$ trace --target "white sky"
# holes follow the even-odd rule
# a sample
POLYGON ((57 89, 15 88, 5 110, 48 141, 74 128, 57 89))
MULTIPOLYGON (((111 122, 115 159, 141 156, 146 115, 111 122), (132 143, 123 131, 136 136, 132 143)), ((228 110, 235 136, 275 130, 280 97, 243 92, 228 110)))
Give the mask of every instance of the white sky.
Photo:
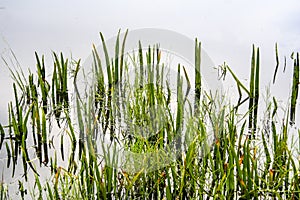
MULTIPOLYGON (((280 57, 289 56, 292 51, 300 51, 300 1, 289 1, 269 0, 263 1, 255 0, 251 1, 239 0, 209 0, 205 1, 181 0, 153 0, 149 1, 137 0, 88 1, 70 0, 35 1, 31 0, 21 1, 13 0, 0 0, 0 53, 5 57, 8 45, 15 53, 24 70, 28 68, 35 69, 35 62, 34 51, 37 51, 40 55, 44 54, 51 59, 51 51, 64 52, 65 56, 72 56, 76 59, 80 58, 84 59, 90 54, 92 43, 100 44, 99 31, 103 32, 107 39, 116 34, 119 28, 132 30, 142 28, 161 28, 173 30, 192 38, 198 37, 203 47, 216 65, 221 64, 225 61, 230 65, 241 79, 247 79, 249 75, 250 58, 253 44, 261 48, 261 75, 263 84, 268 84, 272 79, 275 63, 274 45, 278 41, 280 57)), ((8 71, 0 61, 0 112, 6 112, 7 102, 11 98, 12 90, 11 83, 8 79, 8 71)), ((292 65, 287 65, 287 74, 282 74, 282 64, 278 72, 278 78, 273 93, 287 98, 291 77, 292 65)), ((2 116, 0 113, 0 123, 4 120, 2 116)))

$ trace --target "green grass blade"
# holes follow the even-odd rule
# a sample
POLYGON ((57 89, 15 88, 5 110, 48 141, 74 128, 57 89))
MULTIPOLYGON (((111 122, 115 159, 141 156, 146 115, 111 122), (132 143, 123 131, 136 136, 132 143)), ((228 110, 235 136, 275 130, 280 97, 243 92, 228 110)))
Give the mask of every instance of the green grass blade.
POLYGON ((1 124, 0 122, 0 150, 2 148, 3 140, 4 142, 5 132, 2 125, 1 124))
POLYGON ((139 41, 139 48, 138 50, 139 54, 139 58, 140 74, 140 87, 142 87, 144 83, 144 71, 143 56, 143 51, 141 41, 139 41))
POLYGON ((256 60, 255 73, 255 79, 254 102, 254 114, 253 118, 254 124, 253 122, 254 131, 256 131, 257 125, 258 108, 259 106, 259 88, 260 82, 259 84, 260 76, 260 59, 259 48, 257 48, 256 60))
POLYGON ((119 30, 116 41, 115 48, 115 56, 114 71, 114 81, 115 87, 117 87, 116 85, 119 81, 119 52, 120 54, 119 50, 120 46, 119 48, 120 32, 120 30, 119 30))
POLYGON ((250 91, 242 84, 238 78, 233 72, 229 66, 227 66, 227 68, 230 73, 238 85, 239 86, 250 96, 250 91))
POLYGON ((124 60, 125 46, 126 40, 128 33, 128 29, 127 29, 124 36, 121 49, 120 68, 120 83, 122 83, 123 72, 124 60))
POLYGON ((295 123, 295 117, 297 101, 298 96, 299 80, 299 53, 297 53, 297 55, 295 59, 294 60, 294 64, 293 81, 292 90, 290 112, 290 123, 293 124, 295 123))
POLYGON ((278 50, 278 45, 276 42, 275 47, 276 64, 275 71, 273 77, 273 84, 275 84, 276 77, 279 65, 279 61, 278 50))
POLYGON ((201 42, 198 42, 197 37, 195 40, 195 108, 197 111, 200 102, 201 88, 201 71, 200 67, 201 63, 201 42))
POLYGON ((108 53, 107 47, 106 46, 104 37, 102 33, 100 31, 101 42, 102 40, 103 49, 105 56, 107 70, 108 80, 109 85, 112 85, 113 81, 112 76, 112 71, 111 67, 110 60, 108 53))

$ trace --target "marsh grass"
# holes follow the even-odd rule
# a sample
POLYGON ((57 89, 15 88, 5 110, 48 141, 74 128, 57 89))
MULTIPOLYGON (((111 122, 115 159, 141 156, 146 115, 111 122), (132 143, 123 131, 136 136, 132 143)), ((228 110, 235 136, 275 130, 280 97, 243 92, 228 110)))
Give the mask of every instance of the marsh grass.
MULTIPOLYGON (((293 59, 294 65, 291 100, 287 114, 279 117, 277 99, 273 97, 267 100, 266 110, 259 110, 263 107, 259 104, 260 90, 260 50, 253 45, 249 87, 240 81, 231 68, 224 63, 221 68, 224 81, 227 70, 236 83, 239 96, 238 103, 224 101, 226 94, 214 93, 202 87, 201 66, 201 43, 195 40, 195 82, 192 86, 185 67, 180 64, 176 65, 176 92, 172 94, 169 81, 165 78, 166 68, 162 60, 163 56, 158 44, 144 49, 140 40, 137 53, 130 56, 130 63, 127 55, 124 51, 127 34, 121 39, 119 30, 115 46, 115 56, 109 56, 104 37, 100 32, 103 50, 104 60, 100 57, 99 51, 94 45, 92 50, 94 82, 83 93, 78 86, 79 73, 84 72, 80 60, 71 62, 61 54, 53 53, 53 71, 47 75, 44 59, 35 54, 37 65, 37 71, 26 76, 21 68, 15 69, 9 68, 14 81, 13 87, 14 101, 8 104, 8 125, 0 125, 0 148, 7 153, 7 168, 12 167, 12 176, 15 176, 15 168, 21 160, 25 177, 18 180, 20 198, 30 197, 36 199, 223 199, 300 199, 299 146, 289 142, 290 135, 295 133, 294 123, 296 118, 299 77, 299 53, 293 59), (60 142, 53 142, 53 118, 62 134, 55 138, 60 142), (40 170, 50 170, 50 175, 46 181, 41 181, 40 170), (127 154, 120 159, 118 145, 123 146, 127 154), (172 110, 170 100, 176 98, 176 109, 172 110), (195 89, 194 102, 189 98, 190 92, 195 89), (261 112, 267 113, 265 119, 260 123, 261 112), (35 183, 30 189, 26 187, 28 181, 35 183), (73 82, 75 97, 70 86, 70 79, 73 82), (126 162, 120 167, 118 163, 123 158, 126 162), (59 155, 66 165, 57 161, 59 155), (72 105, 76 108, 72 117, 71 109, 72 105), (133 62, 134 72, 128 69, 133 62), (30 173, 35 179, 28 180, 30 173), (248 101, 248 107, 242 108, 248 101)), ((1 181, 0 188, 0 199, 9 199, 8 187, 1 181)), ((275 81, 279 63, 276 44, 276 64, 273 82, 275 81)), ((299 142, 300 129, 296 131, 299 142)))

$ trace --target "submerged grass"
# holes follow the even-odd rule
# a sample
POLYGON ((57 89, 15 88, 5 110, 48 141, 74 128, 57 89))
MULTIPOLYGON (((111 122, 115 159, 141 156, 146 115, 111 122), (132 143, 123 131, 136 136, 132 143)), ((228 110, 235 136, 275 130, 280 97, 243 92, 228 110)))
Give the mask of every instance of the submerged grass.
MULTIPOLYGON (((129 68, 128 55, 124 53, 127 32, 122 40, 119 30, 115 47, 115 55, 111 58, 105 43, 104 36, 100 33, 103 48, 104 60, 101 60, 100 54, 94 45, 92 50, 95 79, 90 92, 88 86, 85 91, 80 93, 78 86, 78 74, 82 72, 80 60, 72 64, 60 54, 53 53, 53 74, 46 74, 45 62, 35 53, 37 64, 37 73, 30 73, 27 79, 22 70, 10 69, 14 80, 13 89, 15 101, 8 104, 9 121, 8 125, 0 125, 0 148, 7 152, 7 168, 13 167, 11 176, 15 176, 15 168, 21 158, 25 177, 18 180, 20 197, 24 198, 28 195, 35 199, 211 199, 300 199, 299 148, 290 143, 289 139, 294 132, 299 79, 299 53, 294 60, 294 72, 292 82, 292 93, 289 114, 279 119, 277 100, 274 96, 268 100, 266 110, 260 110, 259 101, 260 57, 259 48, 253 47, 249 88, 239 80, 230 67, 225 64, 221 69, 228 71, 236 82, 239 98, 238 103, 226 102, 223 94, 216 95, 202 87, 201 76, 201 43, 195 40, 195 82, 192 86, 185 67, 178 63, 177 70, 176 92, 172 92, 169 81, 164 78, 167 72, 162 59, 162 52, 158 45, 150 46, 145 50, 139 41, 137 53, 130 56, 134 69, 134 74, 129 68), (117 167, 119 158, 117 144, 123 146, 127 152, 124 165, 117 167), (52 132, 53 118, 62 134, 58 136, 52 132), (33 176, 34 188, 24 187, 31 173, 33 176), (49 170, 50 176, 43 182, 40 174, 41 170, 49 170), (74 83, 75 99, 71 102, 70 80, 74 83), (172 114, 171 99, 176 99, 176 112, 172 114), (267 117, 260 123, 260 112, 267 112, 267 117), (71 116, 70 106, 76 106, 75 117, 71 116), (194 102, 188 98, 193 88, 195 92, 194 102), (111 145, 102 142, 107 135, 111 145), (241 108, 246 101, 250 102, 245 110, 241 108), (60 143, 53 143, 53 139, 60 138, 60 143), (62 163, 58 161, 57 153, 61 157, 62 163), (242 94, 247 96, 242 100, 242 94), (175 160, 170 156, 175 154, 175 160)), ((0 199, 9 199, 9 187, 0 182, 0 199)), ((274 83, 279 63, 276 44, 276 68, 273 80, 274 83)), ((297 130, 297 136, 299 141, 300 130, 297 130)))

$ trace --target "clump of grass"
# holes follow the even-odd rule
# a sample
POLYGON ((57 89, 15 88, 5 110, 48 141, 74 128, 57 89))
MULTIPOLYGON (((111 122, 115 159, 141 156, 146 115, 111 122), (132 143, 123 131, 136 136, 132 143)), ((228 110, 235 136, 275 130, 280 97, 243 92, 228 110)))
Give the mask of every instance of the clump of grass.
MULTIPOLYGON (((137 52, 129 55, 124 52, 127 31, 122 39, 119 30, 115 46, 115 55, 110 58, 104 37, 101 33, 103 61, 98 50, 94 45, 92 51, 92 71, 94 75, 92 85, 86 85, 84 92, 80 91, 78 84, 79 74, 89 75, 82 68, 80 60, 71 62, 61 54, 53 53, 53 72, 47 75, 44 59, 35 54, 37 65, 37 73, 29 72, 27 79, 22 70, 12 70, 14 101, 8 104, 8 125, 0 125, 0 148, 6 148, 7 156, 7 168, 13 167, 11 176, 15 176, 15 168, 21 159, 25 178, 19 180, 19 192, 22 199, 31 194, 31 198, 66 199, 245 199, 300 199, 300 194, 298 148, 290 144, 288 139, 295 128, 290 124, 295 122, 299 77, 299 53, 294 60, 294 69, 291 101, 288 114, 279 119, 277 100, 274 96, 267 101, 266 116, 261 125, 260 120, 261 107, 259 103, 260 89, 260 49, 253 46, 249 87, 245 86, 225 62, 221 68, 224 81, 227 70, 236 83, 239 98, 237 103, 226 102, 223 94, 213 94, 202 87, 201 66, 201 43, 195 40, 195 82, 192 86, 185 67, 180 64, 176 65, 176 91, 172 93, 169 81, 165 78, 167 69, 162 60, 163 53, 157 44, 143 48, 140 40, 137 52), (33 176, 34 187, 28 193, 25 184, 33 176), (50 170, 50 175, 44 182, 40 174, 42 170, 50 170), (188 98, 192 89, 196 90, 194 102, 188 98), (176 110, 172 113, 171 99, 176 99, 176 110), (55 130, 61 130, 62 135, 56 135, 50 130, 56 125, 55 130), (75 96, 72 97, 69 81, 73 83, 75 96), (119 146, 125 147, 125 154, 120 154, 119 146), (71 106, 76 107, 75 112, 70 111, 71 106), (250 104, 243 108, 245 101, 250 104), (59 163, 57 154, 62 159, 59 163)), ((0 198, 8 198, 8 190, 1 182, 0 189, 0 198)), ((273 82, 279 65, 277 45, 276 46, 276 64, 273 82)))

